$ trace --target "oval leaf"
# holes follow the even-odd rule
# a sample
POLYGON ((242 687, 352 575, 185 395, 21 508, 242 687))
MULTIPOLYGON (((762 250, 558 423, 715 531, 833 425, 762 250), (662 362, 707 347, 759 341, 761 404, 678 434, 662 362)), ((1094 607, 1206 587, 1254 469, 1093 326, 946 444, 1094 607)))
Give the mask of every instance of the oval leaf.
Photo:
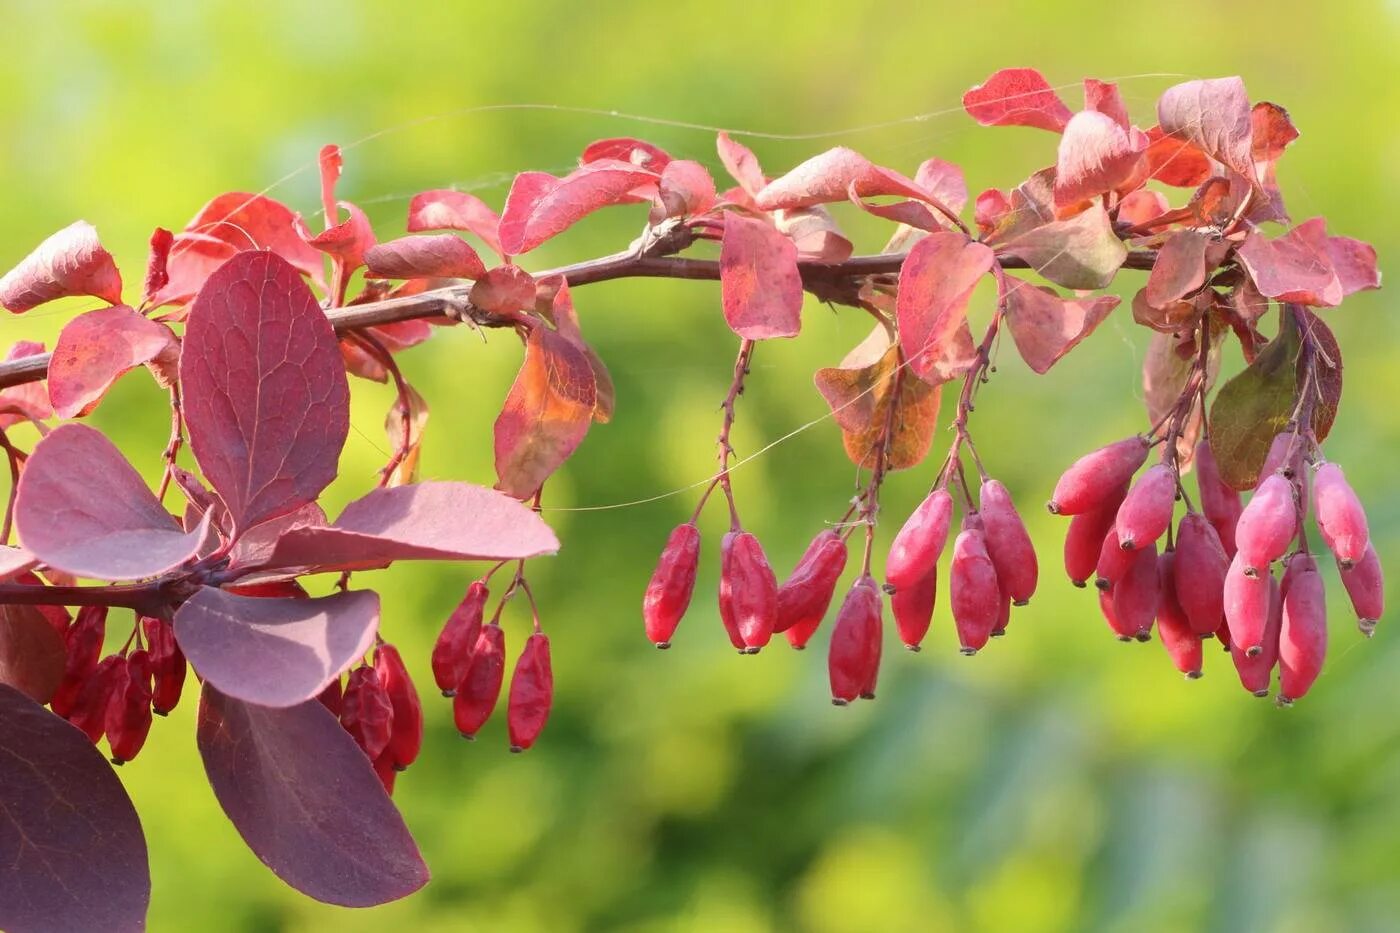
POLYGON ((448 189, 436 189, 416 194, 410 202, 406 229, 411 233, 435 230, 463 230, 474 234, 499 255, 504 255, 498 236, 500 218, 494 211, 478 198, 467 193, 448 189))
POLYGON ((1159 126, 1165 134, 1187 142, 1250 180, 1254 181, 1254 165, 1252 155, 1252 116, 1243 80, 1237 77, 1191 81, 1168 88, 1158 101, 1159 126))
POLYGON ((0 851, 6 854, 4 871, 0 871, 0 927, 12 933, 51 933, 95 931, 142 931, 151 891, 146 844, 136 811, 112 768, 80 730, 42 707, 17 689, 0 683, 0 851))
POLYGON ((1121 301, 1117 296, 1103 296, 1092 298, 1062 299, 1049 288, 1040 288, 1007 273, 1003 278, 1004 290, 1002 296, 1006 322, 1018 350, 1029 367, 1037 374, 1043 374, 1092 332, 1121 301))
POLYGON ((996 256, 989 247, 969 240, 961 234, 945 231, 932 233, 917 242, 910 250, 901 268, 896 306, 900 343, 914 373, 925 380, 934 374, 937 361, 948 355, 950 342, 966 321, 968 300, 979 279, 991 269, 996 256))
POLYGON ((90 295, 114 304, 121 303, 122 280, 112 257, 101 245, 95 227, 84 221, 78 221, 47 238, 14 268, 0 278, 0 305, 13 313, 21 313, 41 304, 63 297, 90 295))
POLYGON ((90 412, 115 381, 126 372, 155 358, 174 342, 174 335, 167 326, 149 320, 123 304, 84 313, 66 323, 60 334, 52 355, 48 372, 48 390, 55 414, 64 418, 80 417, 90 412))
POLYGON ((630 194, 639 187, 657 182, 658 174, 638 166, 613 159, 603 159, 582 165, 564 178, 556 178, 546 173, 526 172, 517 176, 507 197, 499 227, 500 243, 508 254, 517 255, 533 249, 566 229, 588 214, 603 207, 632 201, 630 194))
POLYGON ((731 213, 726 216, 720 260, 723 312, 733 332, 746 339, 762 339, 796 336, 799 332, 803 289, 797 262, 797 248, 791 240, 765 221, 731 213))
POLYGON ((212 275, 191 306, 180 370, 190 446, 208 480, 226 504, 237 528, 243 529, 313 501, 336 475, 338 459, 349 429, 349 401, 347 379, 332 327, 297 271, 273 252, 244 252, 229 260, 212 275))
POLYGON ((39 703, 48 703, 63 676, 66 656, 64 640, 55 627, 36 606, 8 604, 0 606, 0 682, 19 689, 39 703))
POLYGON ((535 326, 527 341, 525 359, 494 424, 495 464, 498 476, 497 488, 519 499, 530 498, 579 445, 590 426, 597 399, 595 375, 587 357, 578 347, 563 336, 543 326, 535 326))
POLYGON ((487 272, 477 252, 462 239, 452 234, 445 233, 425 236, 406 236, 370 247, 364 255, 368 275, 372 277, 400 279, 432 277, 478 279, 487 272))
MULTIPOLYGON (((284 259, 319 287, 324 287, 323 277, 324 263, 321 253, 303 241, 296 230, 296 215, 282 203, 264 195, 230 191, 209 201, 184 228, 187 233, 203 234, 231 245, 237 251, 270 250, 284 259)), ((181 238, 177 236, 170 257, 170 274, 172 281, 178 277, 174 267, 181 261, 181 238)))
POLYGON ((1088 290, 1103 288, 1109 285, 1127 257, 1126 247, 1113 230, 1112 222, 1102 205, 1096 204, 1071 218, 1038 225, 1010 239, 1004 246, 1005 252, 1023 259, 1043 277, 1066 288, 1088 290))
POLYGON ((984 83, 968 90, 963 97, 963 107, 979 124, 1000 126, 1013 125, 1036 127, 1060 133, 1071 118, 1071 112, 1038 70, 1027 68, 1009 68, 997 71, 984 83))
POLYGON ((286 883, 316 900, 348 907, 369 907, 399 899, 423 887, 430 875, 403 821, 384 790, 367 758, 331 712, 316 700, 277 710, 244 703, 206 685, 200 703, 197 739, 206 774, 222 808, 254 854, 286 883))

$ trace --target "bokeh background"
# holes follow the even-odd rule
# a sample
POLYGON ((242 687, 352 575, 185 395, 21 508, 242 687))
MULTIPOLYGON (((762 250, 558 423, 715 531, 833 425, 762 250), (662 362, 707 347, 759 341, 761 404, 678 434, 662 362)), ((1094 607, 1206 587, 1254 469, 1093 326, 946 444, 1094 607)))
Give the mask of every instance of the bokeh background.
MULTIPOLYGON (((555 651, 558 703, 540 746, 512 757, 499 721, 470 745, 455 736, 448 704, 430 695, 427 650, 474 571, 449 565, 403 567, 364 580, 384 593, 384 627, 424 688, 429 731, 424 759, 400 780, 397 799, 435 874, 427 889, 403 902, 360 913, 316 904, 287 889, 248 852, 209 794, 193 744, 192 694, 122 775, 146 823, 154 882, 153 930, 816 930, 1387 930, 1400 914, 1400 641, 1387 624, 1366 644, 1334 597, 1332 654, 1316 691, 1291 711, 1243 694, 1226 657, 1212 650, 1202 682, 1183 682, 1158 644, 1123 646, 1110 637, 1091 600, 1058 573, 1062 524, 1038 509, 1059 470, 1079 453, 1142 427, 1139 369, 1146 339, 1123 308, 1063 365, 1037 379, 1007 351, 973 423, 985 462, 1021 499, 1042 553, 1043 586, 1004 639, 974 659, 959 657, 945 606, 922 654, 887 649, 878 702, 835 710, 826 697, 823 633, 814 650, 735 657, 713 610, 718 513, 707 516, 705 562, 694 607, 669 654, 642 638, 638 602, 665 533, 692 508, 694 492, 640 507, 549 514, 566 547, 531 572, 555 651)), ((564 170, 591 138, 635 133, 718 169, 711 133, 608 116, 611 111, 779 134, 823 134, 808 140, 748 139, 773 174, 826 147, 843 143, 907 172, 933 154, 965 165, 972 190, 1013 183, 1053 158, 1054 138, 1030 129, 978 129, 957 107, 962 91, 1002 65, 1036 65, 1056 83, 1115 77, 1144 125, 1158 92, 1184 78, 1243 74, 1254 97, 1285 104, 1303 133, 1279 170, 1295 220, 1325 213, 1333 230, 1375 242, 1386 268, 1399 253, 1400 3, 957 3, 385 3, 219 0, 119 4, 5 0, 0 43, 0 266, 15 262, 48 233, 82 216, 93 223, 136 283, 153 226, 178 227, 215 193, 266 188, 298 210, 315 211, 314 152, 325 141, 349 144, 342 195, 365 206, 384 238, 401 232, 408 196, 422 188, 457 185, 499 205, 516 170, 564 170), (476 109, 525 102, 559 109, 476 109)), ((733 347, 711 283, 616 282, 577 291, 581 319, 619 385, 616 422, 597 428, 547 492, 552 507, 601 506, 677 489, 706 476, 733 347)), ((1400 500, 1394 488, 1400 385, 1392 294, 1359 294, 1328 316, 1346 353, 1346 399, 1328 449, 1364 497, 1390 574, 1400 577, 1400 500)), ((402 364, 433 406, 423 475, 491 482, 490 426, 521 355, 510 337, 453 330, 404 355, 402 364)), ((815 531, 841 514, 854 477, 828 421, 785 442, 735 475, 742 508, 782 575, 815 531)), ((809 377, 865 336, 861 316, 808 304, 802 338, 761 347, 735 435, 744 454, 825 413, 809 377)), ((128 377, 92 418, 153 476, 168 423, 161 395, 140 373, 128 377)), ((335 503, 362 492, 385 455, 383 388, 361 383, 335 503)), ((535 269, 622 248, 640 228, 641 211, 610 210, 527 257, 535 269)), ((55 333, 77 302, 4 321, 3 341, 55 333)), ((926 467, 891 480, 886 514, 899 520, 932 478, 926 467)), ((879 228, 845 212, 860 247, 878 249, 879 228)), ((528 620, 510 612, 507 633, 518 646, 528 620)))

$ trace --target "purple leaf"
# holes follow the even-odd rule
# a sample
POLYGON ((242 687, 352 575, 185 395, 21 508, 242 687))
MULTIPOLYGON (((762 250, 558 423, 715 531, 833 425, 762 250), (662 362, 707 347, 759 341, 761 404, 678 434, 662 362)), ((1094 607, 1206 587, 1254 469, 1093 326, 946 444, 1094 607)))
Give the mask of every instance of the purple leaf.
POLYGON ((26 548, 4 545, 0 545, 0 581, 7 581, 31 569, 39 562, 26 548))
POLYGON ((0 927, 13 933, 77 931, 142 931, 151 890, 145 840, 135 809, 111 767, 83 733, 12 687, 0 684, 0 853, 4 853, 4 870, 0 872, 0 927))
POLYGON ((1251 233, 1237 249, 1237 254, 1261 294, 1279 301, 1331 307, 1340 304, 1346 291, 1333 266, 1331 245, 1325 231, 1325 221, 1320 217, 1305 221, 1281 236, 1270 239, 1256 231, 1251 233))
POLYGON ((383 567, 396 560, 415 559, 435 560, 520 559, 553 553, 559 548, 557 538, 537 513, 503 493, 464 483, 436 481, 377 490, 351 503, 332 526, 295 528, 279 540, 266 568, 306 567, 308 572, 383 567))
POLYGON ((176 637, 187 658, 203 678, 228 696, 269 707, 287 707, 315 697, 369 649, 379 622, 379 599, 373 591, 350 591, 314 599, 284 599, 241 596, 204 586, 177 611, 173 620, 176 637))
POLYGON ((329 710, 316 700, 281 710, 242 703, 206 685, 201 699, 197 739, 207 776, 223 809, 255 855, 286 883, 316 900, 348 907, 369 907, 402 898, 424 886, 430 875, 405 825, 362 751, 329 710))
POLYGON ((190 446, 208 480, 227 505, 236 529, 242 530, 315 500, 336 475, 338 458, 348 433, 349 386, 333 329, 294 266, 271 252, 244 252, 232 258, 212 274, 191 306, 180 368, 190 446))
POLYGON ((59 631, 36 606, 9 604, 0 606, 0 682, 19 689, 39 703, 48 703, 63 676, 66 656, 64 640, 59 631))
POLYGON ((14 313, 20 313, 52 300, 69 296, 90 295, 114 304, 120 304, 122 287, 121 277, 112 257, 99 242, 95 227, 84 221, 78 221, 48 237, 15 267, 0 278, 0 305, 14 313))
POLYGON ((21 477, 16 505, 16 525, 25 547, 40 560, 57 569, 80 577, 110 580, 133 580, 154 576, 172 568, 194 555, 205 530, 204 525, 186 534, 145 485, 144 481, 104 435, 84 425, 68 424, 55 429, 36 446, 21 477))

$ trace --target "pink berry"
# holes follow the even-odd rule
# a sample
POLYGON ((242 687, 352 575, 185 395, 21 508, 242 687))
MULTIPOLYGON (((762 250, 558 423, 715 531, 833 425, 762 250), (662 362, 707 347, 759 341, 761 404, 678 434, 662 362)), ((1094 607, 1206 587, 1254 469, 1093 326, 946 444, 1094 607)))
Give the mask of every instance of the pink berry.
POLYGON ((1286 705, 1306 695, 1320 673, 1326 653, 1327 639, 1325 593, 1322 579, 1311 556, 1304 553, 1297 553, 1289 560, 1283 580, 1283 608, 1279 642, 1280 688, 1279 702, 1286 705))
POLYGON ((1285 478, 1294 479, 1302 473, 1303 442, 1293 430, 1285 430, 1274 437, 1261 469, 1257 486, 1269 477, 1281 472, 1285 478))
POLYGON ((1160 581, 1160 598, 1156 616, 1157 628, 1164 646, 1177 669, 1189 679, 1200 678, 1203 660, 1202 640, 1195 632, 1176 596, 1175 562, 1177 554, 1168 550, 1159 557, 1157 564, 1160 581))
POLYGON ((1113 599, 1114 613, 1122 630, 1130 633, 1140 641, 1148 641, 1160 602, 1160 583, 1157 565, 1158 561, 1155 543, 1150 543, 1132 553, 1132 562, 1126 573, 1113 585, 1113 599))
POLYGON ((1228 568, 1223 589, 1225 619, 1228 623, 1231 644, 1238 647, 1251 657, 1261 653, 1267 624, 1269 607, 1269 574, 1248 574, 1242 553, 1236 556, 1228 568))
POLYGON ((1214 528, 1202 513, 1188 512, 1179 523, 1176 544, 1175 594, 1196 635, 1207 636, 1217 630, 1223 618, 1223 588, 1229 560, 1214 528))
POLYGON ((1125 626, 1120 620, 1116 612, 1112 586, 1098 589, 1098 598, 1100 611, 1108 625, 1120 641, 1128 642, 1133 641, 1137 630, 1125 626))
POLYGON ((1083 588, 1095 572, 1105 537, 1114 528, 1117 510, 1126 494, 1126 488, 1121 488, 1099 508, 1072 516, 1066 534, 1064 549, 1064 562, 1066 572, 1074 586, 1083 588))
POLYGON ((1244 509, 1237 525, 1235 538, 1244 571, 1250 574, 1256 573, 1281 557, 1287 550, 1297 531, 1297 516, 1293 482, 1276 472, 1263 480, 1244 509))
POLYGON ((902 643, 911 651, 918 651, 931 623, 937 592, 937 567, 930 569, 925 577, 913 584, 897 588, 891 597, 891 607, 897 631, 902 643))
POLYGON ((980 492, 980 511, 984 523, 986 547, 996 569, 998 578, 1010 599, 1018 606, 1027 604, 1036 589, 1038 574, 1037 559, 1031 539, 1006 487, 997 480, 987 480, 982 484, 980 492))
POLYGON ((1384 611, 1384 585, 1382 568, 1373 545, 1369 545, 1361 559, 1350 567, 1340 569, 1340 576, 1358 618, 1358 628, 1368 637, 1373 634, 1377 623, 1384 611))
POLYGON ((659 648, 668 648, 675 631, 690 604, 696 579, 700 545, 700 533, 696 525, 688 522, 677 526, 670 534, 644 596, 643 613, 646 636, 659 648))
POLYGON ((1235 528, 1243 507, 1239 493, 1223 481, 1208 440, 1202 440, 1197 446, 1195 460, 1198 489, 1203 513, 1215 528, 1228 557, 1233 557, 1235 549, 1234 536, 1235 528))
POLYGON ((1127 574, 1135 561, 1137 552, 1122 548, 1118 536, 1116 527, 1111 527, 1101 543, 1098 561, 1095 570, 1096 586, 1102 589, 1111 587, 1127 574))
POLYGON ((747 532, 729 532, 723 538, 719 605, 723 623, 733 643, 736 636, 742 645, 741 653, 755 654, 771 639, 777 615, 777 585, 775 576, 756 537, 747 532))
POLYGON ((1148 469, 1128 493, 1117 513, 1115 524, 1121 548, 1128 550, 1140 549, 1159 539, 1170 526, 1175 503, 1176 489, 1176 475, 1167 464, 1158 464, 1148 469))
POLYGON ((1102 504, 1118 488, 1128 482, 1145 461, 1150 448, 1145 439, 1138 435, 1107 446, 1082 457, 1068 468, 1058 481, 1048 506, 1051 513, 1073 515, 1090 511, 1102 504))
POLYGON ((801 650, 814 634, 829 608, 836 585, 847 561, 846 541, 834 530, 826 529, 814 537, 790 576, 778 589, 777 615, 774 631, 784 633, 792 647, 801 650))
POLYGON ((951 496, 946 489, 937 489, 928 495, 909 517, 894 538, 886 562, 885 580, 897 589, 912 585, 923 577, 936 564, 945 545, 951 522, 953 502, 951 496))
POLYGON ((839 609, 829 649, 828 668, 833 704, 843 706, 862 696, 872 696, 880 662, 882 633, 882 608, 879 588, 872 578, 865 576, 855 582, 839 609))
POLYGON ((464 738, 472 739, 490 717, 498 702, 504 674, 505 652, 504 631, 493 621, 482 627, 466 673, 456 688, 453 703, 454 723, 464 738))
POLYGON ((950 604, 963 654, 972 655, 985 645, 998 621, 1002 598, 995 568, 987 552, 982 533, 973 528, 961 532, 955 540, 950 576, 950 604))
POLYGON ((1274 669, 1278 664, 1279 642, 1283 606, 1281 589, 1277 580, 1270 575, 1267 581, 1269 592, 1269 605, 1266 626, 1262 638, 1261 651, 1253 656, 1247 654, 1245 650, 1236 646, 1230 648, 1231 656, 1242 686, 1257 697, 1267 696, 1274 669))
POLYGON ((1321 535, 1341 566, 1345 567, 1362 560, 1369 545, 1369 532, 1366 515, 1359 499, 1346 481, 1340 466, 1328 462, 1317 469, 1313 482, 1313 500, 1316 518, 1321 535))

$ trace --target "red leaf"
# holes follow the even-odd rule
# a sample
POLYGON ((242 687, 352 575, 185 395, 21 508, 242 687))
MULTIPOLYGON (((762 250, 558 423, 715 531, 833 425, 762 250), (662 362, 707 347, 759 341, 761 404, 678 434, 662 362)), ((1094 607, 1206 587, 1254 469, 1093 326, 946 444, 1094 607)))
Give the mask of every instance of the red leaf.
POLYGON ((850 189, 854 186, 859 197, 904 196, 927 202, 935 200, 932 194, 893 170, 876 165, 859 153, 844 147, 836 147, 806 160, 784 175, 770 182, 755 197, 757 205, 763 211, 800 208, 818 204, 845 201, 851 196, 850 189))
POLYGON ((333 257, 344 265, 346 275, 364 264, 367 251, 375 245, 376 241, 369 220, 360 208, 350 202, 340 201, 339 207, 345 209, 349 215, 346 220, 335 224, 318 234, 311 234, 299 214, 293 222, 298 234, 306 244, 333 257))
POLYGON ((1108 116, 1126 132, 1131 128, 1130 116, 1116 84, 1100 81, 1096 79, 1086 78, 1083 83, 1084 88, 1085 110, 1092 110, 1108 116))
POLYGON ((717 138, 717 148, 720 159, 729 174, 751 198, 756 198, 759 192, 766 186, 767 182, 758 159, 750 149, 730 138, 728 134, 720 132, 717 138))
POLYGON ((934 373, 936 362, 947 353, 949 342, 966 320, 968 300, 979 279, 991 269, 996 256, 990 248, 951 231, 929 233, 911 248, 901 268, 896 308, 900 344, 914 374, 926 379, 934 373))
POLYGON ((559 541, 538 514, 503 493, 459 482, 425 482, 374 491, 351 503, 333 525, 324 527, 303 526, 282 534, 265 566, 271 569, 308 567, 317 571, 381 568, 396 560, 494 560, 521 559, 555 553, 559 541))
MULTIPOLYGON (((53 411, 44 382, 32 382, 8 387, 0 391, 0 429, 26 421, 41 422, 53 416, 53 411)), ((45 353, 45 344, 31 341, 16 341, 6 354, 4 361, 8 362, 45 353)))
POLYGON ((49 366, 48 391, 55 413, 62 418, 82 417, 92 411, 112 384, 126 372, 155 358, 176 340, 169 328, 145 318, 124 304, 87 312, 69 321, 60 333, 49 366))
MULTIPOLYGON (((294 529, 302 527, 325 527, 328 523, 325 513, 317 503, 308 503, 293 511, 284 514, 255 526, 240 536, 230 551, 230 567, 237 569, 262 566, 268 562, 281 538, 294 529)), ((192 498, 192 503, 198 508, 197 500, 192 498)))
POLYGON ((854 246, 841 232, 832 216, 824 206, 819 206, 774 212, 773 216, 778 231, 794 244, 799 260, 833 264, 843 262, 853 254, 854 246))
POLYGON ((499 240, 499 215, 481 200, 467 193, 448 189, 438 189, 422 192, 414 196, 409 205, 407 228, 409 233, 436 230, 462 230, 475 234, 491 249, 501 256, 505 255, 499 240))
POLYGON ((66 657, 65 639, 36 606, 10 604, 0 606, 0 682, 22 691, 38 703, 47 704, 64 676, 66 657))
POLYGON ((1003 192, 997 189, 987 189, 978 195, 975 204, 975 221, 980 232, 985 235, 990 234, 1001 225, 1012 210, 1011 203, 1003 192))
POLYGON ((267 707, 288 707, 314 698, 369 650, 379 624, 379 598, 373 591, 348 591, 321 598, 285 599, 242 596, 205 586, 183 604, 174 616, 174 631, 181 649, 200 675, 226 696, 267 707))
POLYGON ((655 173, 661 173, 671 161, 670 155, 657 146, 642 140, 629 137, 619 137, 598 140, 588 145, 580 156, 580 165, 601 161, 619 161, 643 168, 655 173))
POLYGON ((1167 135, 1184 140, 1251 181, 1255 178, 1251 147, 1252 133, 1251 110, 1243 81, 1238 76, 1187 82, 1168 88, 1158 101, 1159 128, 1167 135))
POLYGON ((527 342, 525 359, 494 424, 495 464, 498 477, 497 488, 520 500, 533 496, 545 480, 578 448, 591 422, 597 399, 596 380, 586 355, 565 337, 540 325, 533 329, 527 342))
POLYGON ((656 173, 629 163, 611 159, 587 162, 562 179, 541 172, 525 172, 517 176, 507 197, 500 224, 500 240, 507 253, 517 255, 533 249, 566 229, 588 214, 607 206, 629 202, 631 193, 639 187, 659 180, 656 173))
POLYGON ((1127 130, 1117 124, 1111 117, 1093 110, 1085 110, 1074 115, 1066 126, 1059 145, 1054 190, 1057 207, 1069 206, 1116 189, 1132 176, 1142 154, 1141 150, 1134 146, 1127 130))
POLYGON ((485 275, 486 269, 476 251, 462 239, 450 233, 424 236, 407 236, 373 246, 367 250, 364 257, 368 275, 372 277, 401 279, 431 277, 478 279, 485 275))
MULTIPOLYGON (((203 207, 184 229, 188 233, 200 233, 229 244, 237 251, 265 249, 278 254, 320 288, 324 288, 323 272, 324 268, 323 258, 317 250, 306 243, 297 232, 294 213, 281 203, 266 196, 239 192, 231 192, 216 197, 203 207)), ((172 251, 170 275, 173 281, 179 277, 174 266, 183 258, 179 236, 172 251)), ((201 283, 195 283, 193 291, 197 291, 201 283)))
POLYGON ((173 232, 157 226, 150 239, 146 274, 143 286, 143 303, 148 301, 169 283, 168 264, 170 251, 174 243, 173 232))
POLYGON ((610 421, 615 408, 615 388, 610 374, 604 362, 583 338, 569 288, 563 275, 555 275, 539 281, 536 298, 536 312, 553 323, 557 332, 576 346, 585 354, 594 373, 597 397, 593 416, 596 423, 606 423, 610 421))
POLYGON ((314 700, 289 708, 275 709, 240 702, 206 685, 200 703, 197 739, 207 776, 223 810, 254 854, 287 884, 316 900, 348 907, 370 907, 405 897, 425 885, 430 875, 413 840, 363 752, 326 707, 314 700))
POLYGON ((0 582, 8 581, 29 571, 39 562, 26 548, 16 546, 0 545, 0 582))
POLYGON ((12 687, 0 684, 0 851, 6 853, 5 871, 0 872, 0 928, 12 931, 131 931, 144 929, 151 890, 146 845, 137 812, 111 767, 83 733, 12 687))
POLYGON ((201 528, 186 534, 145 485, 144 481, 105 436, 85 425, 67 424, 55 429, 37 444, 21 477, 16 505, 16 525, 26 548, 42 561, 61 571, 80 577, 111 580, 132 580, 158 575, 194 555, 205 529, 201 528))
POLYGON ((156 293, 144 295, 144 303, 149 309, 169 304, 181 305, 190 301, 216 269, 242 249, 222 239, 200 233, 185 232, 175 235, 166 264, 167 280, 156 293))
POLYGON ((517 317, 519 312, 532 308, 535 302, 536 282, 529 273, 515 265, 508 264, 493 268, 475 282, 469 293, 469 299, 473 305, 487 313, 505 318, 517 317))
POLYGON ((937 158, 930 158, 920 165, 914 177, 914 182, 932 194, 955 214, 960 214, 966 205, 969 195, 965 178, 961 168, 954 164, 937 158))
POLYGON ((1332 265, 1330 243, 1325 231, 1325 221, 1321 217, 1308 220, 1279 237, 1271 239, 1256 231, 1251 233, 1237 249, 1237 254, 1261 294, 1280 301, 1332 307, 1340 303, 1346 293, 1332 265))
POLYGON ((1002 297, 1006 322, 1021 356, 1035 373, 1043 374, 1091 333, 1121 301, 1116 295, 1092 298, 1062 299, 1050 288, 1037 287, 1015 276, 1004 273, 1002 297))
POLYGON ((1146 299, 1153 307, 1162 308, 1198 290, 1204 285, 1206 276, 1206 253, 1209 242, 1205 236, 1190 230, 1180 230, 1169 235, 1160 249, 1144 290, 1146 299))
POLYGON ((120 304, 122 287, 120 274, 111 255, 101 246, 95 227, 84 221, 78 221, 47 238, 16 266, 0 278, 0 305, 13 313, 20 313, 52 300, 65 297, 88 295, 100 298, 111 304, 120 304))
POLYGON ((997 71, 983 84, 972 88, 963 95, 964 109, 981 125, 1013 125, 1037 127, 1054 132, 1061 132, 1072 116, 1069 110, 1038 70, 1027 68, 1010 68, 997 71))
POLYGON ((734 332, 744 339, 761 339, 796 336, 799 331, 803 289, 797 262, 797 249, 794 243, 765 221, 729 212, 726 217, 720 259, 723 310, 727 322, 734 332))
POLYGON ((314 500, 336 475, 338 459, 348 432, 348 386, 333 330, 316 301, 294 268, 271 252, 243 252, 227 262, 211 278, 192 304, 180 369, 190 446, 205 475, 227 506, 237 529, 244 529, 314 500))
POLYGON ((1276 104, 1261 101, 1251 108, 1251 156, 1255 163, 1271 163, 1278 160, 1289 145, 1298 138, 1299 134, 1286 109, 1276 104))
POLYGON ((1375 248, 1366 242, 1342 236, 1328 236, 1327 241, 1328 254, 1335 272, 1341 284, 1344 296, 1360 290, 1376 289, 1380 287, 1380 274, 1377 267, 1377 258, 1375 248))
POLYGON ((1127 256, 1127 249, 1114 231, 1109 216, 1100 204, 1094 205, 1071 218, 1039 225, 1011 238, 1004 246, 1005 251, 1024 260, 1043 277, 1064 287, 1075 289, 1100 289, 1111 283, 1127 256))
POLYGON ((658 184, 658 204, 653 207, 649 219, 653 225, 672 217, 693 216, 704 213, 712 207, 716 200, 715 183, 707 170, 700 163, 688 160, 673 160, 665 166, 658 184))
POLYGON ((1138 226, 1147 226, 1149 222, 1154 220, 1170 210, 1170 205, 1165 195, 1158 191, 1139 189, 1128 194, 1119 202, 1117 216, 1118 222, 1138 226))
POLYGON ((1210 157, 1186 140, 1167 135, 1160 126, 1154 126, 1147 131, 1149 145, 1146 154, 1150 178, 1175 187, 1195 187, 1205 182, 1214 172, 1210 157))

